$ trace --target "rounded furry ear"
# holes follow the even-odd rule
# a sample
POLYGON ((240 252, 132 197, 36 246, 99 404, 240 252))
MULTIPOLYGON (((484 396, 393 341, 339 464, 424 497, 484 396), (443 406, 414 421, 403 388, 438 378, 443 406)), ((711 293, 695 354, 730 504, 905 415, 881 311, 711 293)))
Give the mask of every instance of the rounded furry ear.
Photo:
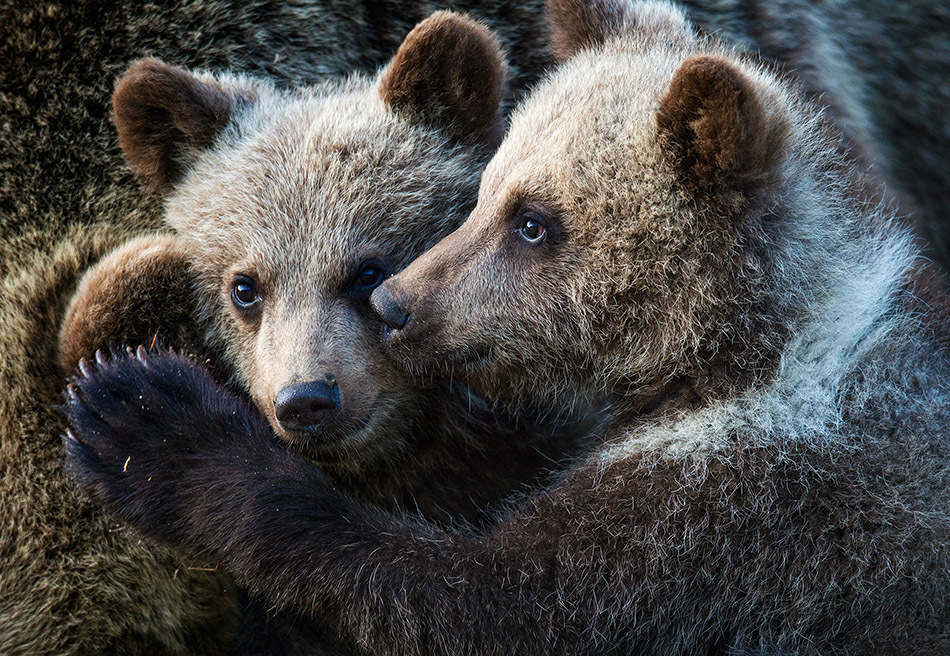
POLYGON ((547 0, 545 7, 552 48, 555 58, 560 61, 567 60, 581 50, 599 45, 608 39, 623 33, 637 37, 644 45, 659 37, 669 40, 691 38, 691 30, 682 12, 671 4, 664 2, 633 2, 629 0, 547 0))
POLYGON ((732 63, 722 58, 713 56, 695 56, 686 60, 675 74, 656 115, 657 129, 671 160, 680 172, 697 187, 708 188, 725 185, 731 189, 747 185, 763 178, 774 170, 785 132, 780 117, 769 117, 752 80, 732 63))
POLYGON ((418 24, 406 37, 393 59, 379 77, 379 92, 384 102, 394 111, 447 131, 457 140, 496 143, 501 139, 503 126, 499 114, 499 106, 504 89, 507 70, 504 54, 498 40, 484 25, 457 13, 440 11, 418 24))
POLYGON ((229 122, 236 105, 241 99, 212 82, 202 80, 186 70, 169 65, 155 58, 136 61, 117 82, 113 97, 114 120, 118 133, 120 147, 134 170, 149 180, 152 188, 159 191, 168 191, 180 178, 198 151, 209 147, 229 122))

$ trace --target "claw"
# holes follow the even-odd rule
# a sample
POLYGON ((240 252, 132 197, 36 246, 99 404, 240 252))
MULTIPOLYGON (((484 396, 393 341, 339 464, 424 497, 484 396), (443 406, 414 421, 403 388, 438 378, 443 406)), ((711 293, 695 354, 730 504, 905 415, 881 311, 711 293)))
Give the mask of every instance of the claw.
POLYGON ((93 372, 91 368, 85 358, 81 358, 78 364, 79 369, 82 375, 86 378, 90 378, 93 372))
POLYGON ((101 350, 97 349, 95 353, 95 357, 96 361, 100 367, 104 367, 108 364, 101 350))
POLYGON ((136 356, 139 361, 147 367, 149 363, 146 350, 141 344, 136 351, 136 356))
POLYGON ((74 384, 71 383, 67 385, 66 391, 67 395, 69 401, 76 404, 79 400, 76 388, 74 384))
POLYGON ((74 434, 70 428, 66 428, 63 438, 64 445, 68 445, 71 443, 79 443, 79 441, 74 434))

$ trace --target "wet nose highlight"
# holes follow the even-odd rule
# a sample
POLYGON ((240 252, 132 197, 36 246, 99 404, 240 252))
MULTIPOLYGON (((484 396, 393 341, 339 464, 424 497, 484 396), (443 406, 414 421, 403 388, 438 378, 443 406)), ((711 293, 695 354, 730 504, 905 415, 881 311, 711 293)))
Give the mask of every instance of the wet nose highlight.
POLYGON ((337 386, 321 381, 312 381, 293 385, 280 390, 275 397, 274 402, 275 417, 283 428, 293 430, 299 430, 312 428, 322 423, 339 406, 339 394, 337 386))
POLYGON ((370 300, 373 308, 387 326, 394 330, 399 330, 405 326, 409 318, 409 314, 402 309, 389 289, 384 285, 377 288, 373 293, 370 300))

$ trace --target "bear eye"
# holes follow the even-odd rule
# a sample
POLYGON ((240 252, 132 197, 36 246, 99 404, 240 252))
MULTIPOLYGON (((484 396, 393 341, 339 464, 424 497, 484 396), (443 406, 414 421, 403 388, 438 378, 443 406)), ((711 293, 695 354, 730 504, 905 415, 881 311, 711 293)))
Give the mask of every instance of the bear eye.
POLYGON ((516 231, 523 240, 532 245, 540 244, 545 238, 547 231, 544 221, 538 214, 532 211, 528 211, 521 215, 521 224, 516 231))
POLYGON ((243 275, 235 276, 231 289, 231 299, 236 308, 242 311, 247 311, 254 307, 260 300, 260 296, 256 282, 252 278, 243 275))
POLYGON ((361 291, 371 290, 380 285, 384 279, 384 272, 382 268, 374 263, 365 263, 360 268, 355 279, 354 287, 361 291))

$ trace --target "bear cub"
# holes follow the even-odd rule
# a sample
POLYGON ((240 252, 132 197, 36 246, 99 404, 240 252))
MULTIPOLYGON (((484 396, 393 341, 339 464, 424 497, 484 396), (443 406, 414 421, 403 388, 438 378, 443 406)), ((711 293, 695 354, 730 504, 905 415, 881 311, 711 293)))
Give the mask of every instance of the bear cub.
POLYGON ((871 198, 864 174, 839 156, 837 137, 799 90, 752 59, 694 32, 679 10, 667 4, 552 0, 548 6, 562 64, 514 114, 509 133, 482 177, 478 203, 463 226, 373 292, 372 304, 386 324, 383 344, 404 368, 451 375, 514 407, 610 407, 609 444, 478 531, 446 529, 371 508, 338 489, 320 469, 273 446, 269 426, 189 360, 161 354, 115 359, 77 378, 67 410, 73 432, 65 439, 72 473, 85 489, 141 531, 187 552, 220 560, 241 580, 274 601, 306 612, 337 607, 336 630, 380 654, 644 653, 935 654, 950 649, 950 484, 950 364, 943 299, 927 286, 908 233, 871 198), (132 473, 121 471, 129 452, 144 465, 132 473), (121 400, 131 393, 149 400, 130 407, 121 400))
POLYGON ((369 305, 369 295, 383 280, 458 226, 474 204, 479 174, 500 137, 499 105, 504 89, 505 61, 496 39, 483 25, 458 14, 439 12, 413 29, 390 64, 374 78, 357 77, 284 92, 251 77, 194 73, 151 59, 135 63, 117 84, 113 102, 120 143, 130 163, 166 201, 166 221, 175 234, 142 236, 109 254, 83 278, 69 308, 60 334, 60 359, 66 370, 90 371, 96 349, 132 344, 157 354, 159 338, 213 364, 215 378, 248 397, 291 451, 319 463, 339 486, 361 500, 395 512, 413 513, 440 524, 477 525, 491 520, 493 510, 507 498, 540 481, 573 456, 590 431, 549 419, 540 427, 530 417, 505 415, 458 381, 415 377, 388 359, 378 338, 383 324, 369 305))

